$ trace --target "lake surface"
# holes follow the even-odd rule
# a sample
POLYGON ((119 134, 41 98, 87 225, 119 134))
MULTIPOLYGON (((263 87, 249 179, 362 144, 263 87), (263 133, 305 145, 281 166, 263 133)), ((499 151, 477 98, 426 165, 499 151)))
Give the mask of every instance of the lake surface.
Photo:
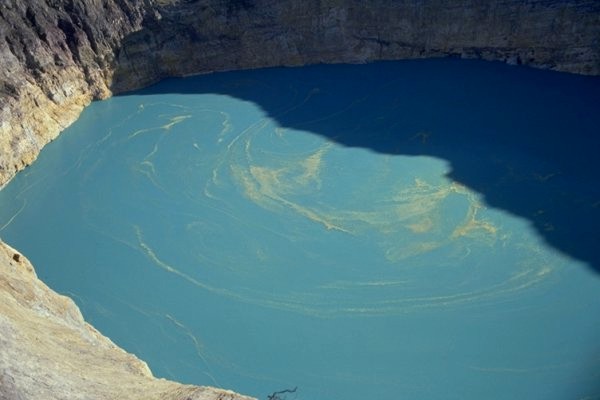
POLYGON ((41 278, 57 291, 73 297, 87 320, 118 344, 148 362, 155 375, 189 383, 220 386, 264 399, 276 390, 295 389, 281 399, 588 399, 600 397, 600 275, 597 252, 600 203, 599 173, 600 79, 472 61, 431 60, 233 72, 165 81, 153 87, 90 105, 75 124, 43 151, 38 160, 0 192, 0 237, 29 256, 41 278))

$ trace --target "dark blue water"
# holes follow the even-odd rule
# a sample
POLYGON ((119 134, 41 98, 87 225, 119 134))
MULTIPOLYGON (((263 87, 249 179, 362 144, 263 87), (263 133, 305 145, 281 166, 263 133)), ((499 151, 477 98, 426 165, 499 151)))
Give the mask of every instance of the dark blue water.
POLYGON ((32 259, 41 278, 56 290, 73 297, 89 321, 125 349, 146 360, 156 375, 191 383, 225 387, 263 399, 276 390, 299 388, 287 399, 561 399, 600 396, 600 279, 597 247, 600 206, 599 169, 600 79, 479 62, 433 60, 350 66, 339 65, 224 73, 163 82, 151 88, 91 105, 73 126, 42 152, 38 161, 0 191, 0 236, 32 259))

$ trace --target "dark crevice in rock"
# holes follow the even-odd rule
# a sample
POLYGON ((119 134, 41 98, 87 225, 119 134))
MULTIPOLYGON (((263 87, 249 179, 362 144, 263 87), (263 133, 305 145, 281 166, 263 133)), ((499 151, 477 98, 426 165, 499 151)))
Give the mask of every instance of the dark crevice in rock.
POLYGON ((65 41, 66 45, 67 45, 73 60, 79 64, 82 62, 79 56, 79 52, 78 47, 79 41, 77 37, 77 31, 75 27, 71 21, 65 18, 60 18, 57 24, 58 28, 64 33, 65 41))
POLYGON ((8 36, 4 38, 6 42, 10 51, 19 61, 24 62, 25 58, 24 53, 20 50, 22 49, 17 48, 11 39, 8 36))
POLYGON ((25 41, 24 37, 16 37, 17 43, 7 37, 5 39, 12 54, 22 63, 23 67, 29 71, 35 79, 40 79, 43 74, 43 68, 39 62, 38 58, 36 56, 32 51, 32 46, 28 45, 25 41))
POLYGON ((88 22, 82 21, 81 25, 83 32, 84 32, 92 50, 95 54, 99 54, 99 49, 98 44, 96 40, 96 37, 93 32, 92 28, 88 22))
POLYGON ((27 7, 26 10, 25 16, 31 27, 36 31, 37 35, 44 43, 48 44, 47 37, 47 36, 43 28, 37 23, 37 19, 36 18, 35 13, 31 7, 27 7))
POLYGON ((9 82, 0 82, 0 93, 1 95, 5 95, 13 97, 15 97, 18 95, 18 91, 17 87, 13 84, 9 82))

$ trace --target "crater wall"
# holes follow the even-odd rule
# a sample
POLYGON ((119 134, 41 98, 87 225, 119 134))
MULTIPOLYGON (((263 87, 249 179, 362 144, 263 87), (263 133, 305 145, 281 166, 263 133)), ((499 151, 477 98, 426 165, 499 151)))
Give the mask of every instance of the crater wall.
POLYGON ((600 75, 600 2, 593 0, 514 0, 492 1, 470 0, 377 0, 366 2, 355 0, 96 0, 4 0, 0 9, 0 188, 18 171, 33 162, 42 147, 77 118, 82 109, 94 99, 101 99, 118 92, 137 89, 166 77, 235 69, 344 62, 359 63, 370 61, 449 56, 493 60, 582 74, 600 75))

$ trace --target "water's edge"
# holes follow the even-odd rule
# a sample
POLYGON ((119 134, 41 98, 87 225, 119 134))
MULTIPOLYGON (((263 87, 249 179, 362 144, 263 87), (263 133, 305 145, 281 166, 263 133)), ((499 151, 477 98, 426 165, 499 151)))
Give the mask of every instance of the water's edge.
POLYGON ((383 0, 376 6, 348 1, 309 1, 300 3, 290 0, 275 3, 263 0, 237 2, 215 1, 205 2, 110 0, 103 7, 86 5, 83 0, 49 7, 46 3, 29 0, 5 5, 0 16, 0 58, 5 66, 0 72, 0 154, 0 189, 18 172, 33 162, 43 147, 77 119, 84 107, 94 100, 106 98, 114 94, 142 88, 167 77, 178 77, 222 71, 281 66, 297 66, 326 63, 363 63, 375 61, 446 57, 503 61, 510 64, 588 75, 600 75, 600 46, 597 39, 600 35, 600 5, 584 0, 505 1, 498 4, 483 3, 473 0, 450 3, 430 0, 429 4, 383 0))
POLYGON ((185 399, 204 400, 219 399, 236 400, 253 399, 230 391, 207 387, 184 385, 163 379, 154 378, 145 362, 121 349, 84 320, 79 309, 71 299, 55 292, 38 279, 32 265, 20 252, 5 244, 0 242, 0 366, 0 397, 4 399, 68 399, 83 398, 106 399, 185 399))
MULTIPOLYGON (((515 0, 512 11, 479 9, 475 1, 468 11, 510 26, 515 20, 534 27, 520 38, 499 39, 507 32, 494 31, 478 18, 471 16, 467 24, 451 12, 433 14, 442 27, 467 26, 449 41, 444 32, 426 36, 424 44, 413 41, 424 34, 417 28, 418 22, 433 16, 421 14, 403 37, 385 36, 391 31, 356 23, 366 15, 359 11, 352 14, 348 5, 299 5, 279 4, 272 12, 283 20, 287 13, 315 16, 322 25, 316 29, 311 26, 298 27, 280 43, 264 46, 266 38, 273 36, 273 31, 258 32, 255 28, 255 47, 264 49, 257 58, 251 45, 237 58, 233 58, 247 29, 239 26, 240 19, 249 25, 257 13, 267 15, 268 4, 231 10, 223 1, 214 5, 213 14, 207 15, 184 5, 164 7, 128 0, 109 2, 105 9, 91 10, 79 1, 69 11, 65 5, 51 10, 33 0, 10 5, 0 20, 3 26, 0 55, 7 67, 0 74, 2 85, 0 139, 0 189, 18 172, 34 161, 44 145, 77 119, 82 110, 93 100, 109 97, 111 93, 143 87, 161 78, 222 70, 271 66, 431 57, 450 55, 490 59, 586 74, 600 74, 599 52, 592 42, 597 38, 599 9, 588 10, 584 2, 567 3, 561 7, 548 7, 538 12, 515 0), (185 39, 174 57, 168 41, 182 17, 196 33, 185 39), (311 31, 320 38, 329 38, 319 51, 306 51, 317 44, 302 39, 311 31), (220 48, 219 54, 209 54, 193 41, 199 32, 207 40, 197 41, 200 45, 220 48), (197 64, 198 60, 181 61, 190 54, 205 54, 204 64, 197 64), (489 30, 488 43, 481 43, 477 38, 481 31, 489 30), (223 26, 238 27, 237 32, 223 32, 223 26), (94 27, 88 23, 91 14, 97 16, 94 27), (161 65, 156 69, 141 69, 142 65, 161 65), (224 18, 236 23, 216 23, 224 18), (227 33, 235 38, 223 43, 227 33), (431 46, 433 38, 444 43, 431 46), (370 33, 357 38, 356 31, 370 33), (147 63, 150 54, 158 58, 147 63), (551 47, 544 40, 555 41, 551 47), (563 24, 555 23, 559 15, 563 24)), ((186 386, 152 378, 144 363, 120 349, 83 320, 73 301, 55 293, 38 279, 31 264, 19 252, 0 242, 0 339, 0 396, 13 399, 59 399, 78 398, 85 393, 91 398, 198 399, 250 399, 230 392, 186 386), (59 359, 64 369, 55 367, 59 359)), ((380 12, 390 14, 390 2, 380 12)))

